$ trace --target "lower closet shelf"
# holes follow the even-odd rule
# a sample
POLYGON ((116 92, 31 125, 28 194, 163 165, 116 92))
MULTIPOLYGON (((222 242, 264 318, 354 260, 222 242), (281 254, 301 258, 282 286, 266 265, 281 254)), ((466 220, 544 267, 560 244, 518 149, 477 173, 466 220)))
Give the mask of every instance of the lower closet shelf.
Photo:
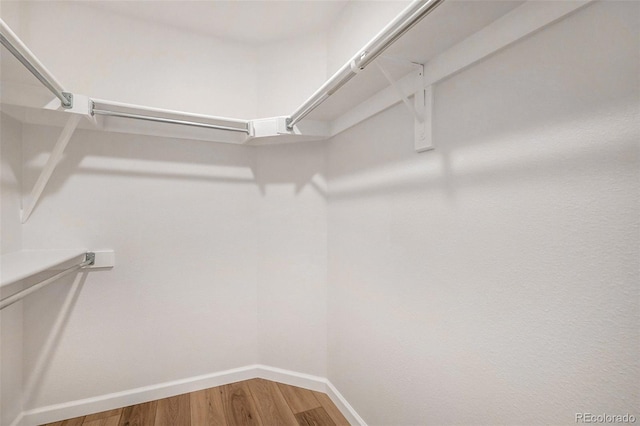
POLYGON ((86 255, 90 252, 94 255, 92 263, 85 268, 89 269, 102 268, 112 268, 115 264, 115 254, 113 250, 89 250, 83 249, 39 250, 23 250, 10 253, 0 256, 0 288, 10 285, 45 271, 63 269, 74 263, 79 263, 84 260, 86 255))
POLYGON ((87 250, 85 249, 67 249, 63 250, 23 250, 6 254, 0 257, 0 287, 7 286, 45 271, 54 269, 74 260, 81 261, 87 250))

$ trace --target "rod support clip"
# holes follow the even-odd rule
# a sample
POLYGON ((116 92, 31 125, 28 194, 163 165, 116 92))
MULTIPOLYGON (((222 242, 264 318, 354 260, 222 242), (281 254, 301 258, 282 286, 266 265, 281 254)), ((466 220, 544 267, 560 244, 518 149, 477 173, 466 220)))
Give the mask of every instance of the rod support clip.
POLYGON ((364 69, 366 65, 363 65, 364 59, 368 56, 369 52, 365 50, 360 53, 359 58, 355 59, 354 59, 350 62, 350 66, 351 70, 354 74, 356 74, 360 73, 364 69))
POLYGON ((85 255, 85 262, 91 262, 86 266, 91 266, 95 264, 95 253, 93 252, 87 252, 85 255))
POLYGON ((66 102, 61 102, 63 108, 68 109, 74 108, 73 107, 73 95, 72 93, 63 91, 64 92, 61 92, 65 100, 66 98, 66 102))

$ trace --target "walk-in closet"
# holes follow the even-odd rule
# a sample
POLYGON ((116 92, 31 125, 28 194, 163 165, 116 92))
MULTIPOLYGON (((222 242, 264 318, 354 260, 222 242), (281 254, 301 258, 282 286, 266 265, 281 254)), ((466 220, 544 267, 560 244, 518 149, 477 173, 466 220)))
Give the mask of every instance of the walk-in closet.
POLYGON ((234 425, 398 426, 640 424, 640 1, 629 0, 273 0, 251 1, 211 0, 0 0, 0 426, 183 426, 234 425))

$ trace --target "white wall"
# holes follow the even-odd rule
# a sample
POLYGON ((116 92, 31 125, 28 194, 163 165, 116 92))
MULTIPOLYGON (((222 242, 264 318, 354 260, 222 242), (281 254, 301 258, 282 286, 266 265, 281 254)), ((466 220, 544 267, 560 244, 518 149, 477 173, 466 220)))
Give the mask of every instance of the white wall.
POLYGON ((258 147, 256 174, 263 196, 258 213, 258 331, 261 363, 267 365, 326 377, 326 273, 327 255, 326 186, 324 177, 325 161, 325 147, 323 142, 258 147))
MULTIPOLYGON (((21 142, 22 138, 22 127, 20 123, 1 113, 0 115, 0 253, 4 254, 20 250, 22 246, 20 219, 20 189, 22 170, 21 142)), ((10 424, 18 417, 22 410, 22 364, 23 352, 22 338, 23 330, 22 315, 23 307, 21 301, 0 311, 0 424, 10 424)), ((13 288, 6 292, 0 290, 0 297, 13 293, 13 288)))
MULTIPOLYGON (((112 247, 117 253, 116 268, 107 272, 94 272, 47 287, 25 301, 25 380, 27 409, 39 407, 260 363, 324 376, 326 372, 326 318, 325 305, 326 255, 326 219, 323 178, 324 148, 321 143, 257 148, 81 131, 74 136, 39 205, 24 228, 24 245, 31 248, 112 247)), ((25 187, 31 187, 52 144, 51 128, 26 125, 24 139, 25 187)))
POLYGON ((639 414, 640 386, 639 197, 638 118, 639 80, 638 2, 600 2, 589 7, 437 85, 435 89, 434 139, 438 149, 421 155, 413 151, 413 121, 402 104, 331 140, 328 154, 329 221, 328 314, 328 377, 369 424, 575 424, 576 412, 639 414))
POLYGON ((333 74, 355 55, 383 28, 411 2, 407 0, 384 1, 352 1, 347 4, 336 21, 331 27, 327 34, 327 48, 328 52, 327 71, 329 76, 333 74))
POLYGON ((36 55, 68 90, 97 98, 191 112, 237 118, 255 118, 257 111, 257 55, 253 47, 208 37, 86 6, 81 2, 49 1, 45 2, 29 1, 22 4, 22 27, 15 31, 36 55))
POLYGON ((398 13, 410 2, 404 0, 348 3, 329 31, 306 35, 295 39, 255 46, 218 39, 122 15, 100 8, 90 7, 82 2, 52 1, 10 1, 3 1, 8 23, 68 90, 96 98, 236 118, 259 118, 289 114, 304 101, 332 74, 346 62, 398 13), (62 25, 50 16, 64 16, 66 25, 62 25))
MULTIPOLYGON (((23 227, 24 246, 42 248, 108 248, 116 250, 116 267, 109 271, 89 273, 75 281, 59 282, 25 300, 25 379, 27 409, 207 374, 258 362, 256 256, 257 210, 261 195, 254 181, 254 149, 239 146, 78 130, 72 139, 64 157, 30 219, 23 227)), ((38 126, 24 125, 24 188, 31 188, 59 130, 38 126)))
MULTIPOLYGON (((27 298, 24 310, 24 409, 28 410, 225 370, 259 362, 324 376, 326 372, 326 218, 324 194, 324 148, 322 144, 266 149, 84 131, 77 131, 28 223, 10 228, 24 231, 21 237, 26 248, 110 248, 116 250, 117 266, 112 271, 94 272, 63 280, 27 298), (296 344, 297 351, 281 350, 296 344)), ((227 116, 255 117, 258 109, 264 115, 284 115, 301 103, 326 77, 326 38, 323 33, 259 48, 233 45, 68 2, 25 2, 19 7, 11 1, 16 31, 60 80, 73 90, 96 97, 227 116), (51 15, 64 15, 70 24, 56 27, 51 15), (162 86, 165 75, 176 84, 162 86), (187 85, 179 94, 173 91, 180 85, 187 85)), ((47 158, 59 129, 26 125, 22 139, 24 178, 22 191, 29 192, 47 158)))
POLYGON ((285 116, 290 114, 322 85, 327 78, 326 68, 327 58, 327 49, 326 34, 319 33, 281 42, 263 45, 258 50, 257 84, 258 88, 258 112, 257 117, 285 116))
MULTIPOLYGON (((411 116, 400 105, 326 143, 251 148, 163 138, 78 131, 21 236, 25 248, 113 248, 117 255, 116 268, 61 281, 30 297, 24 304, 24 392, 27 410, 257 363, 328 377, 370 424, 463 423, 573 423, 575 411, 630 411, 638 396, 638 195, 637 98, 637 4, 598 3, 436 86, 435 153, 414 154, 411 116), (325 170, 329 171, 329 205, 326 200, 325 170)), ((341 65, 407 2, 352 3, 329 35, 308 36, 309 51, 300 40, 252 49, 110 15, 117 34, 106 28, 106 13, 76 3, 38 2, 27 4, 20 35, 70 89, 97 97, 226 116, 281 115, 308 97, 312 83, 341 65), (70 16, 69 26, 55 26, 51 13, 70 16)), ((30 190, 60 129, 27 125, 22 129, 23 191, 30 190)), ((22 326, 9 327, 19 337, 22 326)))
POLYGON ((25 17, 22 6, 22 2, 18 1, 9 1, 3 0, 0 4, 0 17, 15 33, 22 32, 23 22, 25 17))
MULTIPOLYGON (((45 2, 20 2, 21 15, 9 23, 30 48, 65 86, 72 91, 99 98, 172 109, 238 118, 257 118, 289 114, 315 91, 326 79, 349 59, 394 16, 409 3, 403 1, 353 2, 348 4, 330 31, 307 35, 291 40, 256 46, 220 40, 117 14, 103 9, 90 7, 80 2, 49 1, 45 2), (65 16, 65 25, 60 25, 50 16, 65 16)), ((7 1, 10 10, 17 9, 16 2, 7 1)))
POLYGON ((20 222, 21 196, 22 161, 21 145, 22 137, 22 124, 1 112, 0 138, 2 142, 0 146, 0 175, 1 179, 0 216, 0 252, 4 254, 20 250, 22 246, 22 238, 20 222))

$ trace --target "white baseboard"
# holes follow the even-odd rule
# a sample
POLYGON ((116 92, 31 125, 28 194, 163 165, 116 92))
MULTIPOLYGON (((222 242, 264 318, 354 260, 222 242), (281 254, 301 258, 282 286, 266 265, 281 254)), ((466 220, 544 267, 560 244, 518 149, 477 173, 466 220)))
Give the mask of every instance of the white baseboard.
POLYGON ((22 420, 23 422, 24 413, 20 413, 16 418, 10 425, 11 426, 22 426, 23 424, 22 420))
POLYGON ((258 377, 290 385, 304 388, 320 392, 326 393, 332 401, 350 423, 353 425, 367 426, 365 422, 328 379, 320 377, 262 365, 257 365, 258 377))
POLYGON ((312 390, 326 393, 352 425, 367 425, 334 386, 325 378, 257 364, 209 374, 137 388, 129 390, 34 409, 23 412, 11 426, 34 426, 109 410, 173 396, 254 378, 262 378, 312 390))
POLYGON ((347 401, 331 382, 327 380, 327 388, 325 392, 336 406, 341 412, 349 422, 352 426, 353 425, 367 426, 366 422, 362 419, 356 411, 347 401))
POLYGON ((278 382, 289 385, 295 386, 320 392, 326 392, 328 382, 326 378, 311 375, 263 365, 256 365, 257 374, 255 377, 278 382))

